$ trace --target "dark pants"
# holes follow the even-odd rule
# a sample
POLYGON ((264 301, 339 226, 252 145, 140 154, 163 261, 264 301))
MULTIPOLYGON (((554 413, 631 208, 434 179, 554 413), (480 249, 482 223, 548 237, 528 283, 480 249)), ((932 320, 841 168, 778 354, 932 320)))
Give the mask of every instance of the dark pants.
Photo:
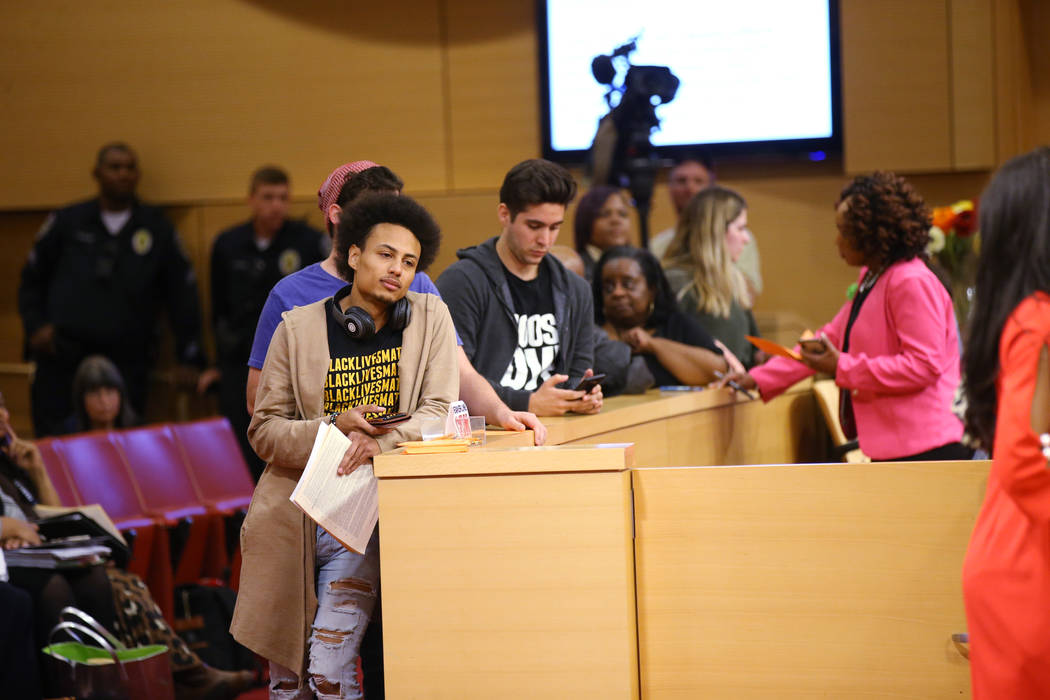
POLYGON ((965 446, 959 442, 954 442, 919 453, 913 455, 883 460, 873 460, 873 462, 925 461, 956 461, 973 459, 974 454, 974 450, 965 446))
POLYGON ((250 421, 246 405, 246 395, 248 368, 245 363, 239 364, 225 364, 220 367, 222 374, 219 391, 220 411, 230 422, 245 460, 251 472, 254 481, 258 482, 266 464, 256 455, 247 438, 247 431, 250 421))
POLYGON ((383 700, 385 696, 382 622, 381 601, 381 588, 379 588, 373 613, 359 650, 363 677, 363 687, 366 700, 383 700))
POLYGON ((37 666, 37 643, 33 628, 33 610, 31 598, 27 593, 7 583, 0 583, 0 668, 0 687, 5 697, 15 700, 35 700, 41 696, 37 666))

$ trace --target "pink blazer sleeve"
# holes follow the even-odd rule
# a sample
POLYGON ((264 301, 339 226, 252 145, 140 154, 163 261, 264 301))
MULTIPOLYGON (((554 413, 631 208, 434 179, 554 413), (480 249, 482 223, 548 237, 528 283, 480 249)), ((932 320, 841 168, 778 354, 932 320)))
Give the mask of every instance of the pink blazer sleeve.
MULTIPOLYGON (((791 359, 782 357, 775 357, 749 372, 757 382, 763 401, 768 401, 778 396, 795 383, 814 374, 813 370, 801 363, 791 359)), ((824 334, 835 348, 841 348, 843 335, 852 303, 847 301, 840 309, 833 319, 817 331, 818 336, 824 334)), ((796 345, 794 349, 798 351, 800 347, 796 345)))

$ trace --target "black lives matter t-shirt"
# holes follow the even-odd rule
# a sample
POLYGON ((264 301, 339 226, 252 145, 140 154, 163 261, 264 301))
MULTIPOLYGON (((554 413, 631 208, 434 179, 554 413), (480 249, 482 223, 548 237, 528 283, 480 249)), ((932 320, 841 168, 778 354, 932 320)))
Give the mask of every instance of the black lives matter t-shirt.
POLYGON ((500 385, 517 390, 535 390, 552 375, 559 348, 559 334, 556 322, 551 276, 545 265, 541 265, 536 278, 528 281, 519 278, 504 267, 504 273, 508 282, 515 313, 517 328, 517 347, 501 381, 500 385))
POLYGON ((327 303, 327 335, 330 352, 330 362, 324 386, 324 415, 343 412, 362 405, 381 405, 390 412, 396 412, 399 406, 400 388, 398 363, 401 355, 402 331, 391 329, 388 323, 372 338, 356 340, 350 337, 342 326, 332 318, 333 302, 330 298, 327 303))

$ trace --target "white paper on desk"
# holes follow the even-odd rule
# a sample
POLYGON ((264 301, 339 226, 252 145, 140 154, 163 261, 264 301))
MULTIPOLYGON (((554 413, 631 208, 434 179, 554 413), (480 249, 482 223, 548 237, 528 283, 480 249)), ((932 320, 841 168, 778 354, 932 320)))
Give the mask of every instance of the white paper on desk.
POLYGON ((292 502, 342 544, 355 552, 363 553, 378 521, 378 497, 377 484, 371 462, 365 463, 348 475, 338 476, 337 469, 352 440, 331 424, 322 423, 319 427, 312 452, 297 484, 290 497, 292 502))

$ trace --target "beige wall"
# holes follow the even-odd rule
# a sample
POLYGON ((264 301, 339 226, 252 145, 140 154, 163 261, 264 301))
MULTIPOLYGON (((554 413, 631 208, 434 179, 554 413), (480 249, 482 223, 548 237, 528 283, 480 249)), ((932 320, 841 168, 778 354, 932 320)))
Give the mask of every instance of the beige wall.
MULTIPOLYGON (((21 335, 15 300, 19 271, 47 209, 91 194, 89 170, 95 150, 104 140, 126 139, 141 152, 143 198, 168 205, 204 282, 210 243, 219 230, 244 216, 243 195, 249 172, 263 162, 281 163, 292 173, 296 212, 319 224, 312 193, 328 171, 343 160, 367 157, 392 166, 444 225, 445 241, 434 275, 454 259, 454 250, 496 233, 496 191, 503 172, 516 161, 539 154, 538 92, 533 5, 527 0, 503 3, 480 0, 405 0, 396 6, 313 0, 290 4, 271 0, 188 0, 177 4, 46 0, 39 3, 4 3, 0 8, 0 83, 6 88, 0 114, 0 149, 8 166, 0 170, 0 229, 6 254, 0 264, 0 361, 19 360, 21 335)), ((722 164, 721 179, 748 198, 753 229, 760 243, 767 289, 757 303, 758 311, 792 314, 813 325, 831 316, 855 273, 840 262, 833 248, 832 202, 847 178, 838 164, 722 164)), ((991 4, 995 43, 996 161, 1050 139, 1050 60, 1046 50, 1050 9, 1038 0, 985 0, 991 4)), ((933 172, 914 176, 915 183, 932 204, 978 195, 988 172, 933 172)), ((673 221, 664 186, 656 190, 651 230, 660 231, 673 221)), ((864 27, 843 27, 843 35, 857 34, 864 27)), ((876 54, 863 70, 878 71, 876 54)), ((843 11, 845 23, 859 14, 843 11)))

